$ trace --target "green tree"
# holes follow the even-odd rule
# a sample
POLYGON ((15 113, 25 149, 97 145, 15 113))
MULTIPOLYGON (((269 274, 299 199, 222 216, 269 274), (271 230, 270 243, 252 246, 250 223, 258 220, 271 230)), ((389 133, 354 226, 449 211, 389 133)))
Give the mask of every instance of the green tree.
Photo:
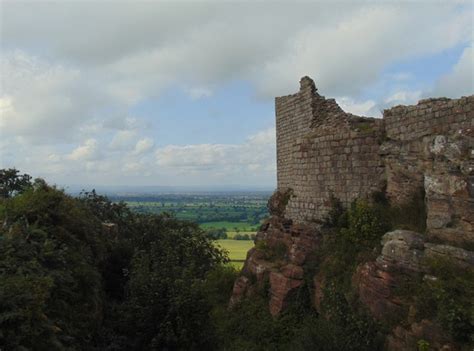
POLYGON ((31 177, 27 174, 19 175, 19 171, 14 168, 9 169, 0 169, 0 198, 8 198, 27 189, 31 184, 31 177))

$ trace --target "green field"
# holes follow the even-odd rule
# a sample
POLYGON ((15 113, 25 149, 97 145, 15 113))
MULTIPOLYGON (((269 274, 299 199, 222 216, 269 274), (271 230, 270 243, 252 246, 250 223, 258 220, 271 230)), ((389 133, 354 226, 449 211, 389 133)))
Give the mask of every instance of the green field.
POLYGON ((220 192, 218 193, 186 193, 164 194, 141 194, 117 195, 113 196, 112 200, 117 202, 122 201, 135 211, 141 213, 152 213, 157 214, 165 212, 175 215, 177 219, 187 220, 199 223, 209 223, 207 227, 214 226, 215 223, 222 224, 227 227, 227 223, 232 223, 231 231, 236 224, 240 231, 240 226, 244 225, 246 229, 258 225, 262 220, 268 216, 266 204, 268 199, 271 194, 268 192, 220 192))
POLYGON ((218 229, 220 228, 224 228, 229 232, 235 232, 237 228, 240 232, 250 232, 255 233, 258 229, 259 225, 251 225, 247 222, 234 222, 224 221, 220 221, 218 222, 211 222, 201 223, 200 225, 202 229, 214 228, 218 229))
POLYGON ((247 252, 254 246, 254 242, 250 240, 232 240, 226 239, 228 240, 216 240, 216 244, 225 249, 229 252, 229 257, 231 261, 231 264, 240 269, 243 265, 246 258, 247 252))
POLYGON ((234 235, 241 234, 239 235, 248 234, 250 237, 250 235, 254 235, 257 233, 254 231, 241 231, 237 232, 233 231, 227 231, 227 235, 228 239, 232 239, 236 236, 234 235))

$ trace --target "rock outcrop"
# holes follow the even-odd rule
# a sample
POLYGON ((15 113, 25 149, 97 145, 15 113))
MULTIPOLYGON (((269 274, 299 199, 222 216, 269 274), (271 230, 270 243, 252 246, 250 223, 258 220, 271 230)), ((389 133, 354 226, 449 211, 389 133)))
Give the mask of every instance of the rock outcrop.
MULTIPOLYGON (((433 320, 415 320, 407 311, 414 311, 409 301, 401 297, 397 290, 402 283, 424 275, 426 279, 437 279, 429 275, 426 262, 435 259, 448 259, 461 269, 474 269, 474 175, 474 95, 457 99, 426 99, 413 106, 397 106, 384 111, 383 119, 358 117, 344 112, 333 99, 326 99, 318 93, 312 80, 304 76, 299 93, 276 98, 278 190, 269 202, 270 217, 262 226, 256 237, 255 248, 249 251, 241 276, 235 283, 231 305, 261 289, 268 289, 270 313, 276 316, 284 310, 292 294, 303 285, 305 273, 304 263, 322 241, 321 226, 330 210, 331 198, 336 197, 347 207, 355 198, 367 198, 375 191, 383 192, 393 206, 401 206, 412 201, 414 193, 421 194, 423 213, 408 213, 408 216, 417 216, 423 227, 423 233, 395 229, 382 237, 380 253, 376 259, 359 265, 352 276, 352 290, 374 319, 384 322, 400 317, 405 322, 395 326, 386 339, 386 350, 416 350, 418 341, 425 339, 433 350, 457 350, 451 336, 433 320)), ((324 302, 324 287, 327 277, 319 273, 313 279, 313 305, 319 313, 324 302)))
POLYGON ((292 293, 298 289, 303 283, 303 265, 308 255, 317 247, 319 240, 317 227, 309 225, 296 225, 290 220, 284 218, 285 208, 287 201, 287 196, 278 193, 269 200, 269 206, 274 214, 261 226, 261 230, 256 234, 255 247, 248 252, 246 261, 242 270, 242 276, 236 280, 231 298, 230 305, 234 305, 245 296, 250 296, 258 289, 268 289, 269 299, 269 309, 272 315, 277 315, 285 308, 292 293), (252 285, 250 277, 255 281, 252 285), (278 209, 275 211, 271 208, 278 209))

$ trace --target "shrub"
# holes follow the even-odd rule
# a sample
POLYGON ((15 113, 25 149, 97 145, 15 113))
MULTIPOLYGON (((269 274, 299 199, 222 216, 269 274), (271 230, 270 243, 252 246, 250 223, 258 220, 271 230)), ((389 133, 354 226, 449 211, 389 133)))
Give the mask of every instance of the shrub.
POLYGON ((360 250, 372 248, 379 244, 382 236, 384 234, 390 229, 390 225, 386 220, 378 207, 371 205, 367 202, 362 200, 357 200, 352 205, 348 212, 348 227, 340 229, 340 235, 342 239, 355 246, 355 248, 360 250))
POLYGON ((418 289, 414 291, 416 306, 419 314, 419 318, 427 317, 436 319, 443 327, 447 331, 458 341, 464 343, 474 343, 474 269, 470 268, 461 268, 449 259, 436 258, 426 262, 433 277, 432 279, 424 279, 418 289))

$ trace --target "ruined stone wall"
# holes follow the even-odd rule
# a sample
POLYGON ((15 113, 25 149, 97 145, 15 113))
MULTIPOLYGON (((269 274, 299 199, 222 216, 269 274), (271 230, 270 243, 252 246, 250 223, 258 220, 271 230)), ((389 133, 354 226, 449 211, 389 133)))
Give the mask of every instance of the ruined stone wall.
POLYGON ((306 77, 301 80, 301 88, 298 94, 276 98, 277 134, 277 169, 278 189, 283 190, 289 188, 293 189, 294 195, 289 201, 286 212, 287 217, 300 222, 305 222, 323 219, 330 208, 330 197, 334 196, 347 205, 356 198, 380 189, 383 176, 383 165, 379 153, 379 145, 383 136, 383 120, 358 117, 344 112, 333 99, 326 99, 318 94, 312 80, 306 77))
POLYGON ((314 93, 314 83, 309 80, 302 79, 300 91, 296 94, 276 98, 275 102, 276 120, 277 130, 276 128, 277 146, 277 170, 278 187, 282 189, 294 186, 294 170, 295 164, 292 157, 294 143, 309 131, 313 115, 312 105, 314 93))
POLYGON ((420 188, 424 190, 427 209, 427 229, 428 235, 453 244, 461 244, 474 241, 474 111, 474 96, 457 99, 442 98, 421 100, 416 106, 397 106, 383 112, 387 139, 382 146, 387 180, 387 194, 396 204, 408 201, 412 193, 420 188))
POLYGON ((473 149, 474 123, 474 96, 454 100, 444 98, 423 100, 412 106, 397 106, 384 111, 384 119, 358 117, 344 112, 333 99, 326 99, 318 93, 311 78, 305 77, 300 81, 301 87, 297 94, 276 98, 278 189, 283 190, 291 188, 294 194, 287 206, 286 217, 302 223, 322 220, 329 211, 331 194, 347 205, 358 197, 364 197, 386 185, 387 194, 394 204, 406 204, 414 193, 421 190, 425 192, 428 212, 427 225, 429 234, 453 242, 474 241, 474 153, 473 149))

